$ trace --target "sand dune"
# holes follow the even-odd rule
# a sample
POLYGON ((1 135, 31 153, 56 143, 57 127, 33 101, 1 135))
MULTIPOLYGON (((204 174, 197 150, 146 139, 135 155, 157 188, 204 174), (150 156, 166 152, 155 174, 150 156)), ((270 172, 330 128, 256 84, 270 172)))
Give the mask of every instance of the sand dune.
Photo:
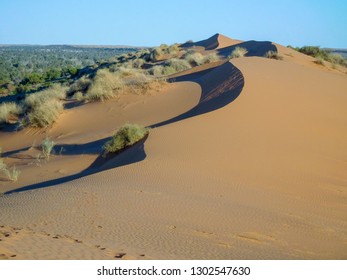
POLYGON ((231 46, 232 45, 237 44, 241 42, 240 40, 235 40, 227 37, 221 34, 217 33, 208 39, 196 42, 188 43, 188 42, 181 45, 182 47, 186 48, 190 48, 194 47, 203 49, 204 50, 213 50, 231 46))
MULTIPOLYGON (((70 150, 77 151, 79 147, 84 153, 58 156, 41 167, 23 166, 24 180, 13 184, 1 183, 4 191, 35 184, 37 189, 6 195, 0 198, 0 252, 3 258, 36 259, 286 259, 347 259, 346 175, 347 163, 346 101, 347 77, 341 71, 317 65, 308 57, 271 42, 237 42, 218 34, 197 44, 207 50, 217 48, 222 54, 229 52, 238 44, 249 47, 250 56, 189 70, 176 76, 176 82, 162 92, 146 96, 125 96, 117 101, 91 104, 68 110, 49 133, 60 144, 83 145, 70 150), (136 122, 152 127, 149 137, 115 158, 97 163, 98 172, 70 179, 61 184, 36 184, 42 181, 67 177, 88 167, 97 159, 100 146, 97 141, 109 137, 123 122, 136 122), (283 56, 285 60, 279 61, 261 57, 263 53, 274 48, 283 56), (64 175, 53 172, 60 168, 64 175)), ((16 134, 1 134, 6 152, 29 146, 33 140, 44 136, 23 130, 16 134)), ((30 151, 24 150, 13 155, 27 155, 30 151)))

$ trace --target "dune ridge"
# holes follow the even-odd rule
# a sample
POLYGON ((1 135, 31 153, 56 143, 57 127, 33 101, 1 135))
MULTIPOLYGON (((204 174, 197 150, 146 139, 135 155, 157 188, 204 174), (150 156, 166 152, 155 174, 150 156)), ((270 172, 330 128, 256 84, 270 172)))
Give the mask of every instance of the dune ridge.
MULTIPOLYGON (((225 57, 239 44, 249 48, 249 56, 183 72, 175 76, 175 81, 167 92, 144 97, 125 97, 120 101, 89 105, 67 113, 52 130, 52 134, 63 143, 87 143, 108 137, 115 126, 125 121, 134 121, 153 127, 148 138, 119 156, 97 164, 98 172, 56 185, 49 184, 43 188, 6 195, 0 198, 0 250, 6 258, 33 259, 88 259, 92 258, 107 259, 347 259, 346 175, 347 159, 345 124, 347 120, 345 111, 347 80, 345 74, 335 69, 319 67, 310 58, 271 42, 237 42, 225 39, 218 34, 195 45, 204 49, 216 49, 225 57), (96 132, 91 133, 87 126, 92 120, 86 116, 91 109, 97 112, 108 111, 103 123, 98 117, 95 122, 100 124, 96 132), (264 58, 262 54, 275 48, 283 57, 282 61, 264 58), (226 45, 215 43, 223 39, 226 45)), ((86 168, 99 157, 96 153, 74 159, 86 168)), ((8 146, 18 149, 14 141, 8 146)), ((7 139, 14 139, 12 135, 6 135, 7 139)))

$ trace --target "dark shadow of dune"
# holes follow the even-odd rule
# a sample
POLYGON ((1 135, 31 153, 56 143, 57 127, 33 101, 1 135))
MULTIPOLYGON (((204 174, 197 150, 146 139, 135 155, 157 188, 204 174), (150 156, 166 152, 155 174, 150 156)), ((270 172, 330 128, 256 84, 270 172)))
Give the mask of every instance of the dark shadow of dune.
POLYGON ((7 192, 4 194, 10 194, 25 191, 43 188, 59 185, 65 183, 90 175, 106 170, 132 164, 138 162, 142 161, 146 158, 146 154, 144 148, 144 144, 148 136, 147 136, 132 146, 127 148, 123 150, 117 154, 110 154, 104 158, 101 154, 88 168, 78 173, 60 178, 50 180, 43 182, 37 183, 13 190, 7 192))
POLYGON ((217 50, 217 54, 221 56, 228 57, 236 47, 240 47, 244 48, 248 51, 246 55, 247 56, 252 57, 250 56, 255 56, 264 57, 267 52, 269 51, 273 51, 277 52, 277 48, 272 42, 268 41, 248 41, 237 44, 217 50))
POLYGON ((108 138, 105 138, 90 142, 81 144, 58 144, 54 147, 54 151, 60 155, 71 155, 92 154, 98 154, 102 151, 102 147, 107 141, 111 139, 111 137, 106 137, 108 138))
POLYGON ((3 157, 8 157, 17 158, 14 155, 16 154, 27 150, 31 148, 30 147, 26 147, 24 148, 23 148, 15 150, 4 152, 0 155, 3 157))
POLYGON ((150 126, 150 127, 155 128, 170 124, 179 121, 219 109, 227 105, 236 99, 241 92, 244 86, 244 78, 240 70, 231 63, 227 62, 222 65, 208 72, 204 75, 194 80, 190 79, 195 74, 190 74, 185 77, 181 77, 179 81, 192 81, 196 82, 201 86, 202 90, 201 96, 198 104, 188 111, 180 115, 170 119, 150 126))

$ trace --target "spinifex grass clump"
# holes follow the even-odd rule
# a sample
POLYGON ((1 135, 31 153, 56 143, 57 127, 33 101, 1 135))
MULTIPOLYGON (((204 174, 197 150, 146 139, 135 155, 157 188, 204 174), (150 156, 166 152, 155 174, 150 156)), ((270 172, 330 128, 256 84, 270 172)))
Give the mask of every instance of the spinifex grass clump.
POLYGON ((244 57, 247 53, 248 52, 247 49, 240 47, 236 47, 232 52, 229 58, 235 58, 244 57))
POLYGON ((55 145, 55 142, 52 140, 48 138, 46 138, 42 141, 41 146, 42 152, 44 156, 48 161, 55 145))
POLYGON ((28 95, 24 101, 24 105, 28 112, 24 124, 34 127, 38 127, 42 128, 47 127, 51 125, 56 121, 63 110, 63 104, 62 99, 66 98, 66 88, 59 85, 56 85, 52 87, 42 91, 28 95))
POLYGON ((5 123, 9 123, 12 117, 13 117, 17 118, 20 113, 22 112, 22 108, 17 104, 13 102, 10 102, 6 103, 2 103, 0 106, 0 124, 5 123))
POLYGON ((277 53, 279 52, 274 51, 270 51, 272 50, 268 51, 265 55, 265 57, 272 59, 281 60, 284 58, 282 56, 277 53))
POLYGON ((107 142, 103 147, 104 151, 104 155, 107 155, 109 153, 115 153, 129 146, 133 145, 137 142, 144 138, 149 132, 149 129, 139 125, 135 124, 127 124, 123 126, 113 135, 112 139, 107 142))
POLYGON ((9 168, 5 162, 0 157, 0 172, 2 172, 7 178, 8 179, 15 182, 16 181, 17 181, 21 172, 14 166, 11 168, 9 168))

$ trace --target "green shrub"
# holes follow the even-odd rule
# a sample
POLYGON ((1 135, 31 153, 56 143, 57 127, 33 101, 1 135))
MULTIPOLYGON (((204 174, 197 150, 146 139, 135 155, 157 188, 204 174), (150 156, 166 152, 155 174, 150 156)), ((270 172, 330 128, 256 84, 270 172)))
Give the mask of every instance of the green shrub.
POLYGON ((42 74, 33 72, 26 75, 24 79, 22 80, 21 84, 26 85, 38 84, 43 82, 44 80, 44 78, 42 74))
POLYGON ((321 47, 315 46, 305 46, 300 48, 299 47, 298 51, 307 55, 314 57, 320 57, 325 60, 327 60, 329 55, 329 52, 320 48, 321 47))
POLYGON ((272 59, 281 60, 284 58, 275 51, 268 51, 267 53, 266 51, 265 57, 268 58, 272 59))
POLYGON ((55 145, 55 142, 47 137, 47 138, 44 139, 41 144, 42 154, 43 152, 44 158, 45 158, 49 160, 50 156, 55 145))
POLYGON ((248 52, 247 49, 240 47, 236 47, 232 52, 230 56, 228 57, 231 58, 235 58, 244 57, 247 53, 248 52))
POLYGON ((114 97, 124 88, 124 84, 121 78, 116 74, 104 69, 98 70, 93 82, 86 93, 85 98, 88 101, 96 101, 98 100, 103 101, 114 97))
POLYGON ((149 132, 149 129, 136 124, 127 124, 123 126, 114 134, 114 135, 111 140, 108 141, 103 147, 104 151, 104 155, 108 154, 109 153, 115 153, 125 148, 126 147, 133 145, 137 142, 144 138, 149 132))
POLYGON ((0 124, 5 123, 9 123, 11 117, 18 117, 19 114, 21 114, 22 110, 21 106, 13 102, 10 102, 6 103, 0 104, 0 124))

